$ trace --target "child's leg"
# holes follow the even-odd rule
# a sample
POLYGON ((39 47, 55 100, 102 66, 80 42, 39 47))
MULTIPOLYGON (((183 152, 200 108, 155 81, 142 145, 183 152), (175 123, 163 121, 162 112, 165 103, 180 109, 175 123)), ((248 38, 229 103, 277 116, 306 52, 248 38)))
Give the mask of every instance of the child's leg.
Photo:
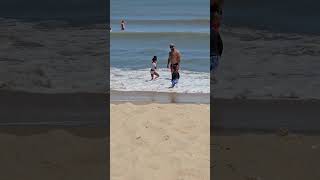
POLYGON ((158 76, 160 75, 156 72, 153 73, 157 76, 156 78, 160 77, 158 76))
POLYGON ((155 75, 151 74, 151 80, 153 80, 154 76, 155 75))

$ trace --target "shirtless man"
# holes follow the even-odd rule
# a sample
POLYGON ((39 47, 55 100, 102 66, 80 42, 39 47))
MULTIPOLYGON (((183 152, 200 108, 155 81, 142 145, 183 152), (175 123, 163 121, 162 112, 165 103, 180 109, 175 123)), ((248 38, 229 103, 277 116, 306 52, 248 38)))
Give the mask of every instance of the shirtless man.
POLYGON ((167 68, 169 68, 169 63, 170 65, 171 73, 175 72, 174 71, 174 65, 177 69, 177 71, 179 71, 179 67, 181 59, 181 55, 179 51, 176 49, 174 44, 170 44, 170 47, 169 45, 171 52, 170 50, 168 59, 167 68))

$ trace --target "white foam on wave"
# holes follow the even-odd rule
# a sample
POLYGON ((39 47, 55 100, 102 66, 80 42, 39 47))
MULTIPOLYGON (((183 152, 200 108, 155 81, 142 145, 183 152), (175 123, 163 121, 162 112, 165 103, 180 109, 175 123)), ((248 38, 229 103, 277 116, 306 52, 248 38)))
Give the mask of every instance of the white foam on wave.
POLYGON ((110 73, 110 84, 111 90, 124 91, 145 91, 166 92, 189 93, 210 93, 210 74, 203 72, 196 72, 184 70, 180 71, 180 78, 179 82, 178 87, 173 88, 169 88, 171 85, 171 75, 169 69, 159 69, 158 72, 161 75, 158 79, 151 81, 151 77, 150 74, 149 69, 132 70, 127 69, 111 68, 110 73))

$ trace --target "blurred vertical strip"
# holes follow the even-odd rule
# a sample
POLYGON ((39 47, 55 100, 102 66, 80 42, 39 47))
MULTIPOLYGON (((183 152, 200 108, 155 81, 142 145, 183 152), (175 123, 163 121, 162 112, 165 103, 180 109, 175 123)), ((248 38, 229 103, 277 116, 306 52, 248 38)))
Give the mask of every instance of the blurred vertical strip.
POLYGON ((211 31, 210 40, 210 63, 211 83, 211 98, 213 95, 213 87, 212 85, 217 83, 216 72, 220 63, 223 50, 223 44, 222 39, 219 32, 220 30, 222 15, 222 9, 224 1, 222 0, 213 0, 211 1, 210 14, 210 33, 211 31))
POLYGON ((214 174, 215 160, 214 155, 216 155, 213 148, 214 142, 213 129, 214 131, 214 122, 218 120, 217 119, 213 120, 213 114, 215 110, 214 99, 214 86, 217 82, 215 75, 216 70, 219 64, 220 59, 222 54, 223 46, 222 38, 221 37, 219 32, 221 23, 222 16, 222 12, 223 0, 211 0, 210 3, 210 179, 214 179, 214 174))

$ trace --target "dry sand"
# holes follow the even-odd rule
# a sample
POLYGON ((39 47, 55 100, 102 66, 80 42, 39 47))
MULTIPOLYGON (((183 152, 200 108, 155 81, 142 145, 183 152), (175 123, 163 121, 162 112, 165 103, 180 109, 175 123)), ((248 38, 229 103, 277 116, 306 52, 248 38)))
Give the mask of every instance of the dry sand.
POLYGON ((274 134, 236 134, 230 134, 218 135, 211 138, 211 152, 213 156, 211 160, 213 170, 211 175, 214 180, 303 180, 319 180, 320 178, 319 164, 320 160, 320 135, 312 135, 290 134, 285 136, 281 136, 274 134))
POLYGON ((212 120, 211 153, 211 162, 212 172, 211 177, 215 180, 303 180, 320 180, 319 164, 320 160, 320 128, 319 117, 320 113, 319 108, 320 102, 316 100, 282 99, 270 99, 266 100, 250 99, 222 99, 216 98, 211 100, 213 103, 212 120))
POLYGON ((0 127, 0 141, 1 145, 0 152, 0 159, 1 179, 6 180, 19 180, 23 179, 28 180, 68 180, 72 179, 81 180, 107 180, 109 167, 107 163, 108 152, 106 128, 61 128, 57 129, 40 127, 36 128, 28 128, 24 127, 16 128, 6 128, 0 127))
POLYGON ((210 157, 209 153, 210 135, 210 112, 209 105, 183 104, 143 104, 137 105, 129 103, 123 104, 111 104, 111 141, 110 145, 111 155, 111 180, 151 180, 208 180, 210 172, 210 157))

